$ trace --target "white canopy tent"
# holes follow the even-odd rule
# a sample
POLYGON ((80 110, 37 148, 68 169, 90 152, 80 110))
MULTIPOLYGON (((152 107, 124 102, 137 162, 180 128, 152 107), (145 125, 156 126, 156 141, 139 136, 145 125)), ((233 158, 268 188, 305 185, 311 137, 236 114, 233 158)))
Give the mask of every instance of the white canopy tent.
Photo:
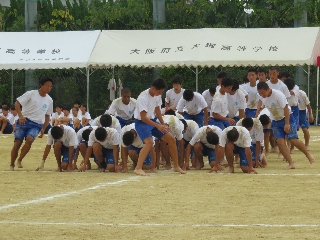
MULTIPOLYGON (((51 69, 74 68, 87 68, 86 74, 87 76, 87 87, 89 83, 89 70, 87 66, 88 60, 100 33, 100 31, 71 31, 67 32, 0 32, 0 69, 11 69, 15 70, 30 69, 51 69)), ((89 94, 87 91, 87 102, 88 104, 89 94)))

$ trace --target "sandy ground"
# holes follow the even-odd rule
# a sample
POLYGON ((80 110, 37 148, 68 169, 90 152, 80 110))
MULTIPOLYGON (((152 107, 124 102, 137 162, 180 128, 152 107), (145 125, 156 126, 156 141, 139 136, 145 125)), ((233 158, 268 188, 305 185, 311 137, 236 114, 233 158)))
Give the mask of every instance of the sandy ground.
POLYGON ((319 239, 320 227, 320 190, 319 155, 320 127, 312 127, 310 152, 319 160, 311 166, 306 158, 297 149, 293 156, 297 170, 284 170, 286 164, 273 153, 269 155, 267 169, 258 169, 258 175, 243 174, 238 167, 235 174, 209 174, 208 162, 202 171, 190 170, 185 176, 161 169, 158 173, 147 177, 136 176, 131 172, 127 174, 98 173, 95 169, 84 173, 55 173, 56 165, 52 150, 48 158, 43 172, 34 172, 42 157, 46 139, 38 139, 33 143, 32 149, 23 162, 24 168, 12 172, 8 171, 11 150, 13 143, 13 136, 0 136, 0 174, 1 178, 0 189, 0 239, 151 239, 315 239, 319 239))

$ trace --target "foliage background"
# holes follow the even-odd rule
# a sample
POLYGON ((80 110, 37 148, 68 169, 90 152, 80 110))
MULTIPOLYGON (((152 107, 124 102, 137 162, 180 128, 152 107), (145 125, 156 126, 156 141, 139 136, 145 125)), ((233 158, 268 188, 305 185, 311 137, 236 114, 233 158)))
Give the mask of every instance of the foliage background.
MULTIPOLYGON (((166 23, 156 26, 160 29, 214 28, 271 28, 275 27, 284 28, 294 26, 294 19, 300 17, 303 10, 308 12, 308 26, 319 26, 320 10, 320 4, 318 0, 307 0, 293 5, 293 1, 283 0, 216 0, 212 1, 206 0, 166 0, 166 23), (245 13, 244 8, 255 10, 250 15, 245 13)), ((153 14, 153 0, 123 0, 117 1, 95 0, 77 0, 72 4, 67 0, 65 7, 60 0, 43 0, 38 2, 38 15, 36 23, 38 31, 112 30, 154 29, 153 14)), ((116 80, 120 78, 125 86, 130 87, 133 97, 137 97, 140 92, 150 86, 151 81, 158 75, 164 78, 170 87, 172 77, 176 74, 181 75, 184 81, 183 87, 195 90, 195 69, 183 68, 146 69, 140 68, 123 68, 116 67, 114 71, 116 80)), ((85 69, 63 69, 59 70, 36 70, 33 74, 36 79, 45 75, 52 76, 55 80, 54 87, 51 93, 55 103, 66 103, 73 104, 74 100, 86 101, 86 82, 85 69)), ((94 70, 90 78, 90 111, 93 116, 101 113, 110 103, 109 97, 108 82, 112 75, 113 69, 94 70)), ((0 8, 0 31, 24 31, 24 0, 11 0, 11 8, 0 8)), ((25 92, 25 71, 8 71, 0 70, 0 102, 5 101, 11 103, 11 77, 14 73, 14 82, 13 91, 14 99, 25 92)), ((212 68, 199 68, 199 92, 203 91, 216 82, 215 78, 218 72, 222 70, 226 71, 241 82, 247 68, 243 67, 224 67, 212 68)), ((311 67, 310 82, 310 99, 315 110, 316 92, 316 72, 315 67, 311 67)), ((281 67, 282 70, 287 70, 295 75, 295 67, 281 67)), ((307 90, 305 85, 300 85, 300 88, 307 90)), ((295 36, 284 36, 289 40, 295 36)))

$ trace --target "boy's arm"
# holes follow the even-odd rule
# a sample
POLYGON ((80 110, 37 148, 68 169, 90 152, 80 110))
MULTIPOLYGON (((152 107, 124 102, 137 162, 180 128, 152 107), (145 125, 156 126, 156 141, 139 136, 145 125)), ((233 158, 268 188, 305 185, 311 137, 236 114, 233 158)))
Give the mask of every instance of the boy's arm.
POLYGON ((115 165, 115 172, 117 173, 121 172, 119 166, 118 167, 119 153, 119 149, 118 151, 119 145, 113 145, 113 153, 115 165))
POLYGON ((127 164, 128 158, 128 147, 121 146, 121 155, 123 170, 122 172, 128 172, 127 164))
POLYGON ((255 118, 256 117, 260 114, 261 110, 262 102, 260 98, 258 101, 256 114, 255 118))
POLYGON ((229 122, 231 125, 235 125, 236 121, 231 118, 224 117, 217 113, 212 112, 213 119, 214 118, 220 120, 224 120, 229 122))
POLYGON ((35 171, 37 171, 41 169, 44 169, 44 163, 47 157, 50 152, 51 148, 51 147, 52 146, 47 144, 44 151, 42 159, 39 166, 35 171))
POLYGON ((86 151, 85 159, 84 160, 84 164, 79 168, 79 172, 85 172, 87 164, 88 164, 90 156, 91 156, 93 150, 92 146, 88 146, 87 150, 86 151))
POLYGON ((46 114, 45 117, 45 121, 43 125, 42 124, 42 128, 40 132, 39 138, 42 138, 44 134, 44 132, 48 125, 50 120, 50 116, 46 114))
POLYGON ((145 123, 152 126, 157 128, 160 131, 164 133, 170 131, 169 127, 165 125, 164 124, 161 113, 159 106, 155 108, 156 116, 158 117, 160 124, 154 122, 148 118, 147 117, 147 112, 145 111, 140 112, 141 120, 145 123))
POLYGON ((245 154, 248 161, 249 166, 248 169, 248 173, 250 174, 252 172, 256 174, 258 173, 253 169, 252 160, 252 155, 250 147, 245 147, 245 154))
POLYGON ((223 159, 225 151, 225 147, 223 147, 219 145, 219 148, 215 150, 217 151, 215 164, 214 167, 208 172, 214 172, 218 173, 217 172, 222 170, 224 169, 220 166, 219 161, 223 159))
POLYGON ((284 131, 288 133, 290 132, 290 115, 288 105, 287 103, 285 107, 284 106, 284 110, 285 122, 284 131))
POLYGON ((261 168, 261 165, 258 158, 259 158, 261 146, 261 142, 260 141, 256 141, 255 157, 255 167, 259 167, 260 166, 261 168))
POLYGON ((69 161, 67 169, 68 173, 69 172, 73 171, 72 160, 73 160, 74 146, 69 146, 69 161))
POLYGON ((15 104, 15 108, 19 117, 18 122, 19 120, 19 124, 24 125, 26 120, 26 118, 22 115, 21 110, 21 106, 19 101, 16 101, 15 104))
POLYGON ((163 126, 164 124, 164 122, 162 117, 161 110, 159 106, 158 105, 155 109, 155 113, 159 121, 163 126))
POLYGON ((204 126, 207 126, 208 124, 208 111, 206 106, 203 110, 204 112, 204 126))
POLYGON ((245 118, 245 110, 243 109, 239 109, 239 119, 245 118))
POLYGON ((189 166, 190 160, 190 154, 193 146, 189 143, 187 146, 187 147, 185 151, 185 162, 183 168, 183 170, 190 170, 189 166))
POLYGON ((309 115, 309 121, 311 124, 314 120, 313 114, 312 111, 310 104, 308 104, 307 107, 309 115))

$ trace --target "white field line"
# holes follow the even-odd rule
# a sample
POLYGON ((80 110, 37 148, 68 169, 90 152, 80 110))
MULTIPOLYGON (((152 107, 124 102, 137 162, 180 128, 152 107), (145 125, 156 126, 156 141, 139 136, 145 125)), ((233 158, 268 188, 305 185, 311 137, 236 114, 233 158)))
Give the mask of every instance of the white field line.
POLYGON ((47 197, 43 197, 18 203, 13 204, 9 204, 0 206, 0 211, 5 210, 10 208, 19 207, 24 205, 37 204, 46 201, 48 201, 59 198, 66 197, 73 195, 79 194, 84 192, 98 189, 103 187, 121 184, 124 183, 135 181, 138 177, 136 175, 135 177, 131 177, 125 180, 121 180, 113 182, 107 182, 103 183, 87 188, 82 189, 59 194, 52 195, 47 197))
POLYGON ((194 228, 201 227, 240 227, 238 228, 245 227, 243 228, 250 227, 273 227, 277 228, 282 227, 280 228, 310 227, 314 227, 319 228, 320 224, 235 224, 231 223, 225 224, 190 224, 186 223, 176 224, 154 223, 112 223, 94 222, 90 223, 82 222, 34 222, 14 221, 0 221, 0 224, 6 224, 29 225, 63 225, 76 226, 74 225, 83 226, 98 226, 121 227, 196 227, 194 228))

